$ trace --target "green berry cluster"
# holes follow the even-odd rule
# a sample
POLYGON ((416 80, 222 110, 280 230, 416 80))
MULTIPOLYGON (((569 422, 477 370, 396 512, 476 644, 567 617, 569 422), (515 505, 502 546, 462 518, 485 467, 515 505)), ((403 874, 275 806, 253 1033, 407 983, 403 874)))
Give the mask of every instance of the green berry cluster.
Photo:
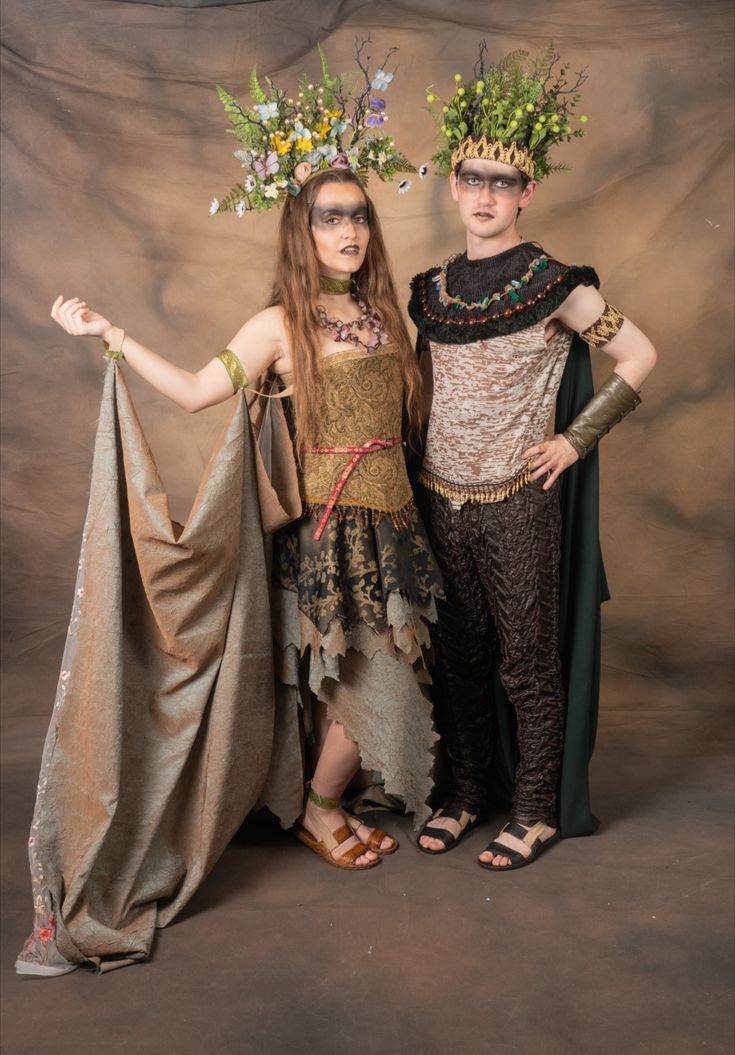
POLYGON ((465 81, 460 73, 455 74, 455 92, 449 100, 442 99, 431 85, 427 90, 427 103, 439 105, 432 111, 442 136, 442 145, 433 158, 440 173, 446 175, 451 171, 451 154, 459 143, 467 137, 478 139, 482 137, 508 145, 513 142, 532 151, 537 179, 541 179, 550 172, 566 167, 549 164, 548 152, 556 143, 585 135, 586 116, 575 117, 573 112, 580 99, 579 89, 586 79, 585 71, 574 74, 575 81, 568 81, 569 67, 561 64, 551 45, 531 62, 526 51, 513 52, 495 65, 486 69, 483 62, 485 46, 483 41, 474 78, 465 81))

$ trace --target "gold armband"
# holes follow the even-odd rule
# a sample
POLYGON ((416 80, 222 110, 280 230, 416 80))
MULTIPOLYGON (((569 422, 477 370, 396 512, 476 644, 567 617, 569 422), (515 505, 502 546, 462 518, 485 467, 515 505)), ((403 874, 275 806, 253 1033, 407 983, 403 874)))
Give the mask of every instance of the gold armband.
POLYGON ((624 321, 624 315, 613 306, 606 302, 604 311, 594 323, 580 334, 581 338, 588 344, 598 347, 607 343, 613 339, 620 330, 624 321))
POLYGON ((223 364, 230 378, 235 393, 239 390, 248 387, 248 379, 245 371, 238 357, 228 348, 226 348, 216 356, 223 364))
POLYGON ((109 359, 114 360, 124 359, 124 355, 122 351, 122 347, 126 334, 124 329, 113 326, 109 341, 104 341, 104 356, 109 359))
POLYGON ((600 439, 604 435, 626 415, 640 404, 641 400, 637 393, 620 375, 613 373, 562 434, 578 454, 580 458, 584 458, 600 439))

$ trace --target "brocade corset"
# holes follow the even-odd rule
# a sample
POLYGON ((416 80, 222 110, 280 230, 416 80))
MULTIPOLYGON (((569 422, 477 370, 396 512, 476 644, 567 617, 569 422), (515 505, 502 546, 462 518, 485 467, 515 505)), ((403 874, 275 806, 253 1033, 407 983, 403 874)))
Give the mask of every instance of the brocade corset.
MULTIPOLYGON (((310 446, 321 448, 358 448, 372 440, 388 440, 401 435, 404 391, 402 373, 398 357, 388 344, 369 355, 358 349, 334 353, 324 359, 322 393, 317 415, 317 433, 311 439, 310 446)), ((337 505, 359 507, 390 514, 402 509, 412 500, 412 493, 406 470, 402 443, 397 443, 387 449, 371 451, 359 459, 350 474, 337 500, 337 505)), ((341 476, 353 458, 353 453, 303 453, 301 481, 303 500, 307 506, 320 506, 328 503, 341 476)))

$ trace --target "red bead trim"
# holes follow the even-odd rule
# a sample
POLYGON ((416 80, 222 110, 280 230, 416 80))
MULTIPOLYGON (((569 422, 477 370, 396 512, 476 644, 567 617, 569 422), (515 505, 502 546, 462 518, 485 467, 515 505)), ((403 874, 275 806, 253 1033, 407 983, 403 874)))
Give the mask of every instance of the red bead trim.
MULTIPOLYGON (((432 321, 451 326, 460 326, 475 325, 497 320, 501 318, 509 318, 533 306, 544 298, 540 295, 526 302, 518 305, 514 308, 498 313, 475 317, 470 319, 459 319, 437 314, 429 306, 425 279, 421 295, 421 301, 422 313, 432 321)), ((548 293, 565 278, 565 273, 560 273, 554 281, 546 285, 544 293, 548 293)))

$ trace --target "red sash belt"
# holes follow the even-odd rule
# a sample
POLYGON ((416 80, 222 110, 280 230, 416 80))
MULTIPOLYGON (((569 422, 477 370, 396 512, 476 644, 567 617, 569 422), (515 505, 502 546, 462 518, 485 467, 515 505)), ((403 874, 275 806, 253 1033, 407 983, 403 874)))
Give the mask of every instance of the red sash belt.
POLYGON ((402 443, 402 437, 398 435, 387 439, 372 439, 360 446, 324 447, 304 446, 304 452, 315 454, 352 454, 353 456, 342 472, 329 500, 313 537, 317 542, 321 537, 324 529, 338 499, 351 473, 358 463, 366 454, 380 450, 385 450, 402 443))

